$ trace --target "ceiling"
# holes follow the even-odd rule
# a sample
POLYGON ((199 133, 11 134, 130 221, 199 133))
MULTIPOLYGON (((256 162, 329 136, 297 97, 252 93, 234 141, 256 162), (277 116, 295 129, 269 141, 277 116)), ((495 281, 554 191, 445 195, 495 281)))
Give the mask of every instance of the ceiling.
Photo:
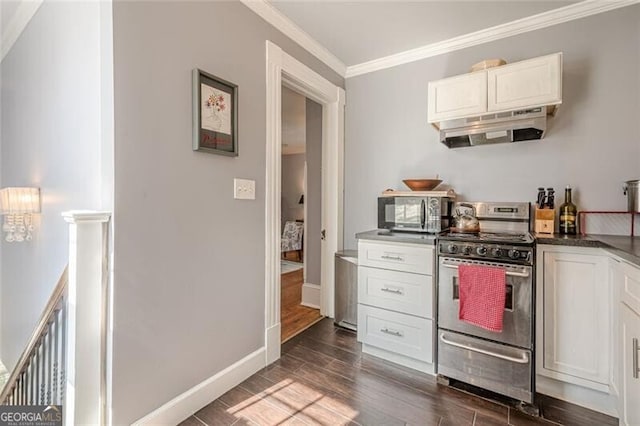
POLYGON ((0 0, 0 33, 4 32, 10 22, 16 13, 21 2, 20 1, 6 0, 0 0))
POLYGON ((346 65, 351 66, 476 31, 572 4, 577 2, 561 0, 551 1, 521 0, 487 1, 409 1, 389 0, 383 1, 271 0, 272 5, 326 48, 346 65))

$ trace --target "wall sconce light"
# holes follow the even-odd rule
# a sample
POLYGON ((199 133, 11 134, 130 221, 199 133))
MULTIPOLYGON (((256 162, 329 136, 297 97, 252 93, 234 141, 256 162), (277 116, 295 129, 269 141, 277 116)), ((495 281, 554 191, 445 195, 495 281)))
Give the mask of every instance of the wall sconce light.
POLYGON ((32 238, 33 226, 32 213, 40 213, 40 189, 27 187, 9 187, 0 190, 0 214, 4 215, 4 223, 2 229, 7 234, 5 238, 7 242, 15 242, 30 241, 32 238))

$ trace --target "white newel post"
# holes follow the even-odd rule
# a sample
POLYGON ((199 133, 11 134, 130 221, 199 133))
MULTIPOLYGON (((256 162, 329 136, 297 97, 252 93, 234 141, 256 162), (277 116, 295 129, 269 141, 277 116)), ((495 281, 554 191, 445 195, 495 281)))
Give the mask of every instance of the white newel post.
POLYGON ((66 395, 64 411, 64 425, 100 425, 105 423, 105 350, 106 320, 105 303, 108 268, 107 231, 111 214, 106 212, 82 211, 71 211, 63 213, 64 220, 69 223, 69 266, 66 359, 65 365, 66 395))

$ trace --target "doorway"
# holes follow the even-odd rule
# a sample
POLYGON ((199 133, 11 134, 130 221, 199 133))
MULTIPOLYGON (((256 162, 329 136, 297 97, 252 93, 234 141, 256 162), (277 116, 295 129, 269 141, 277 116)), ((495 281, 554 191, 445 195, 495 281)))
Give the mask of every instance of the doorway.
POLYGON ((289 55, 272 42, 266 41, 267 80, 266 85, 267 134, 266 141, 266 191, 265 202, 266 216, 265 239, 265 333, 266 365, 280 358, 281 332, 281 238, 282 216, 281 207, 282 119, 282 85, 286 86, 320 105, 322 109, 322 173, 321 242, 320 315, 333 317, 334 285, 334 253, 342 249, 343 237, 342 233, 344 120, 344 91, 289 55))
POLYGON ((281 89, 282 113, 281 140, 282 144, 281 173, 281 222, 282 226, 281 239, 282 256, 281 263, 281 339, 283 343, 313 325, 323 317, 320 312, 322 255, 321 250, 322 174, 322 106, 283 84, 281 89))

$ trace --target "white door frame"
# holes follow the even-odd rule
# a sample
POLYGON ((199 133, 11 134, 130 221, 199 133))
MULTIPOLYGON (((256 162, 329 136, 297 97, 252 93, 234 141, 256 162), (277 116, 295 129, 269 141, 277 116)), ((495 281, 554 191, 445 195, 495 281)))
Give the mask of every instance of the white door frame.
POLYGON ((334 253, 343 248, 343 214, 344 118, 345 93, 343 89, 333 84, 285 52, 272 42, 266 41, 266 113, 267 117, 266 130, 266 181, 265 266, 266 277, 265 296, 265 329, 266 363, 270 364, 280 357, 280 344, 281 327, 280 323, 281 191, 281 88, 283 83, 323 106, 322 127, 323 131, 322 146, 322 229, 326 230, 326 238, 322 241, 321 300, 321 315, 334 317, 334 253))

